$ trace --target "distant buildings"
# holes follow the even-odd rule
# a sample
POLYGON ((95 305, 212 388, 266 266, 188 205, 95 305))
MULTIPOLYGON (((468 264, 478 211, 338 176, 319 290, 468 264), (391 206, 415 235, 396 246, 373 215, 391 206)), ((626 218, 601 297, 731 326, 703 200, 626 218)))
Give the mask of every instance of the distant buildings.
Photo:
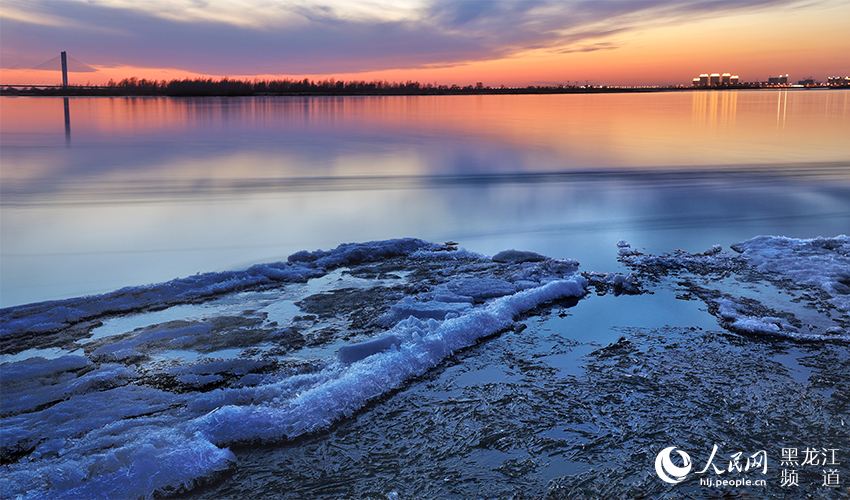
POLYGON ((703 73, 692 79, 692 87, 697 88, 770 88, 777 87, 800 88, 837 87, 850 88, 850 76, 829 76, 825 82, 810 76, 800 80, 793 85, 788 74, 780 74, 771 76, 765 81, 741 82, 738 75, 726 73, 703 73))
POLYGON ((739 79, 738 75, 733 75, 727 72, 728 73, 710 73, 712 74, 705 73, 701 74, 697 77, 693 78, 692 83, 693 87, 725 87, 734 86, 739 84, 739 79))
POLYGON ((735 87, 742 86, 751 87, 774 86, 785 86, 789 85, 789 74, 770 76, 767 82, 741 82, 739 76, 727 72, 720 74, 721 73, 702 74, 698 77, 693 79, 692 83, 694 87, 735 87))
POLYGON ((772 86, 777 85, 788 85, 789 81, 789 74, 784 75, 770 76, 768 79, 767 84, 772 86))
POLYGON ((705 73, 701 74, 697 77, 693 79, 693 85, 697 87, 707 87, 709 83, 709 74, 705 73))
POLYGON ((850 87, 850 76, 846 76, 842 77, 838 76, 831 76, 827 78, 827 86, 834 87, 850 87))
POLYGON ((763 82, 760 86, 773 87, 806 87, 810 88, 815 87, 850 87, 850 76, 833 76, 827 77, 826 82, 816 80, 811 76, 800 80, 795 84, 790 84, 789 77, 786 73, 785 75, 770 76, 767 82, 763 82))

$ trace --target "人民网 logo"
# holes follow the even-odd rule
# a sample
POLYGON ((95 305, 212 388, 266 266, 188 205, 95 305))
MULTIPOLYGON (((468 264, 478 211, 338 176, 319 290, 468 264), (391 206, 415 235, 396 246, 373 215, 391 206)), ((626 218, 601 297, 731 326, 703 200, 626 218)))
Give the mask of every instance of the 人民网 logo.
POLYGON ((689 455, 685 451, 677 450, 675 446, 671 446, 663 449, 658 454, 655 461, 655 470, 660 479, 671 484, 677 484, 683 481, 692 468, 691 459, 689 455), (683 461, 683 466, 678 466, 673 463, 671 455, 675 451, 683 461))
MULTIPOLYGON (((699 486, 715 488, 767 487, 767 481, 765 477, 768 472, 768 452, 763 449, 747 454, 743 451, 737 451, 728 455, 728 460, 718 459, 719 446, 715 443, 702 470, 694 470, 690 454, 674 446, 664 448, 657 455, 655 461, 655 471, 661 480, 672 485, 680 484, 693 472, 694 483, 698 477, 699 486), (674 451, 678 455, 677 464, 673 462, 674 451)), ((839 468, 838 448, 816 447, 807 446, 802 450, 796 447, 781 447, 781 473, 779 486, 783 488, 794 488, 800 486, 801 469, 808 467, 820 468, 823 473, 821 486, 829 488, 842 488, 839 468)))

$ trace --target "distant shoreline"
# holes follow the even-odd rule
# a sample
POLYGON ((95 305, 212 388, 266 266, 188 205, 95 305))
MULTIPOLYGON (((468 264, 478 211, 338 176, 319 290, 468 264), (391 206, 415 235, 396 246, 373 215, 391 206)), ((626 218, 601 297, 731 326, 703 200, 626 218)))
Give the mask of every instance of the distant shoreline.
POLYGON ((393 89, 378 90, 302 91, 270 92, 239 92, 210 90, 206 91, 155 92, 131 91, 112 87, 74 86, 64 89, 58 86, 38 86, 26 87, 0 84, 0 96, 91 97, 288 97, 340 97, 363 96, 416 96, 485 95, 544 95, 567 94, 612 94, 635 93, 688 92, 759 91, 769 91, 848 90, 850 87, 766 87, 740 86, 716 88, 670 87, 591 87, 581 88, 565 87, 490 88, 478 89, 474 88, 401 90, 393 89))

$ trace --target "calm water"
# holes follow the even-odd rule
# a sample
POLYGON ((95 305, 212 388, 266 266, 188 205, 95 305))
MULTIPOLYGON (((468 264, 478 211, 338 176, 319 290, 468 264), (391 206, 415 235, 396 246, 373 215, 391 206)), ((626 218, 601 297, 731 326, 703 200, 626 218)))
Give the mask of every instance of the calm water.
POLYGON ((281 258, 299 249, 336 246, 339 242, 411 236, 432 240, 452 239, 473 250, 489 254, 510 247, 535 250, 553 256, 578 258, 586 267, 610 271, 615 265, 615 244, 620 238, 656 252, 678 247, 699 251, 715 243, 727 244, 765 233, 805 237, 850 231, 850 93, 841 91, 779 91, 600 95, 200 99, 70 98, 67 129, 62 98, 0 98, 0 182, 0 306, 108 291, 121 286, 154 282, 203 271, 229 269, 281 258))

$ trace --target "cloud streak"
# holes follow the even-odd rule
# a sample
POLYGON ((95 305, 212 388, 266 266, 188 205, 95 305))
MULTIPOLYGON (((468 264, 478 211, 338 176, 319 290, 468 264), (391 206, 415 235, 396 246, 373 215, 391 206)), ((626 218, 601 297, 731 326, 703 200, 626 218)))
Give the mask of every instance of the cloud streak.
POLYGON ((36 64, 64 49, 90 64, 105 66, 124 65, 151 67, 173 67, 201 73, 218 74, 322 74, 447 65, 505 57, 525 50, 545 49, 560 53, 612 50, 618 45, 612 36, 650 24, 683 22, 694 19, 793 4, 795 0, 656 0, 602 1, 576 0, 569 2, 549 0, 432 0, 394 9, 382 4, 359 3, 356 10, 335 3, 281 3, 239 0, 228 10, 201 0, 187 0, 187 15, 179 17, 180 8, 156 8, 158 3, 142 4, 117 0, 92 2, 32 0, 23 5, 7 1, 2 21, 0 62, 3 66, 36 64), (148 5, 151 10, 141 10, 137 5, 148 5))

